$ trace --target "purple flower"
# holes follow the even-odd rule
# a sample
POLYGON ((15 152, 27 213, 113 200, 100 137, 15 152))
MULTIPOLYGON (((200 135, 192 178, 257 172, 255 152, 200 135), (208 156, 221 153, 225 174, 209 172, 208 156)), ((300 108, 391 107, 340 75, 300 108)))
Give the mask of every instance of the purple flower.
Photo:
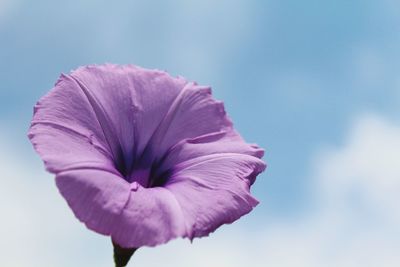
POLYGON ((162 71, 145 69, 130 65, 122 66, 106 64, 79 68, 68 75, 61 75, 54 88, 36 104, 29 134, 30 140, 43 160, 48 171, 55 174, 57 187, 78 219, 90 229, 98 233, 111 236, 114 242, 124 248, 137 248, 143 246, 154 246, 178 237, 187 237, 191 239, 208 235, 222 224, 231 223, 252 210, 258 203, 250 194, 249 189, 258 174, 266 168, 262 160, 263 150, 256 146, 247 144, 234 129, 224 110, 223 103, 212 99, 210 87, 199 86, 182 78, 175 78, 162 71))

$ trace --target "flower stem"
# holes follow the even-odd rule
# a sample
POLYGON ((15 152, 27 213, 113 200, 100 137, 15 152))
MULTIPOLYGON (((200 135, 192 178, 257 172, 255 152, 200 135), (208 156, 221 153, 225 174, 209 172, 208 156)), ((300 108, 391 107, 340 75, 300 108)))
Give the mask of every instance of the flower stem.
POLYGON ((124 248, 119 245, 113 241, 112 240, 114 251, 114 257, 115 267, 123 267, 127 265, 130 259, 133 254, 137 249, 138 248, 124 248))

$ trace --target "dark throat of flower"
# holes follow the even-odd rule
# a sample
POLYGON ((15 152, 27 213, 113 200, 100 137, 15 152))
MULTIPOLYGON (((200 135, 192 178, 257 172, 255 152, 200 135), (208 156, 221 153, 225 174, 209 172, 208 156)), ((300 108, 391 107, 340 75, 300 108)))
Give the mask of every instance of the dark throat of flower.
POLYGON ((115 267, 123 267, 127 265, 131 257, 138 248, 123 248, 113 241, 112 242, 114 250, 114 257, 115 267))

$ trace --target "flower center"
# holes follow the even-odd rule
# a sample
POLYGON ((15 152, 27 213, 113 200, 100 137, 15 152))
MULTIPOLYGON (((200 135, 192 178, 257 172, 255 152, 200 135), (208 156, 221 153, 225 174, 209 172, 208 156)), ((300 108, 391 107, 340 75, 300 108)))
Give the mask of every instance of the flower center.
POLYGON ((144 153, 138 160, 134 160, 131 158, 127 158, 123 157, 123 159, 117 161, 116 168, 124 179, 131 184, 135 182, 139 185, 145 188, 156 187, 160 187, 164 186, 170 176, 170 170, 161 169, 163 159, 159 160, 155 160, 151 155, 144 153))
POLYGON ((126 178, 127 181, 131 183, 135 182, 139 184, 143 187, 149 187, 150 174, 150 170, 148 169, 136 169, 138 170, 133 170, 130 175, 126 178))

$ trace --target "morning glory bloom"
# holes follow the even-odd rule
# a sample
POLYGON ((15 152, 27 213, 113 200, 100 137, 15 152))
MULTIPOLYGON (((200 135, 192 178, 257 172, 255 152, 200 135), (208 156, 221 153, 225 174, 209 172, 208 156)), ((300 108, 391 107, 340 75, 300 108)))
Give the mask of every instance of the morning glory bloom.
POLYGON ((28 136, 44 162, 47 170, 56 175, 56 185, 77 218, 93 231, 111 237, 114 243, 122 248, 138 248, 144 246, 156 246, 178 237, 192 238, 206 236, 223 224, 231 223, 252 210, 259 202, 251 196, 249 189, 257 175, 266 168, 261 158, 264 152, 258 146, 246 143, 234 129, 232 123, 225 113, 223 103, 212 98, 210 88, 187 81, 180 77, 173 77, 162 71, 146 69, 131 65, 117 65, 107 64, 81 67, 67 75, 61 75, 54 88, 37 103, 28 136))

